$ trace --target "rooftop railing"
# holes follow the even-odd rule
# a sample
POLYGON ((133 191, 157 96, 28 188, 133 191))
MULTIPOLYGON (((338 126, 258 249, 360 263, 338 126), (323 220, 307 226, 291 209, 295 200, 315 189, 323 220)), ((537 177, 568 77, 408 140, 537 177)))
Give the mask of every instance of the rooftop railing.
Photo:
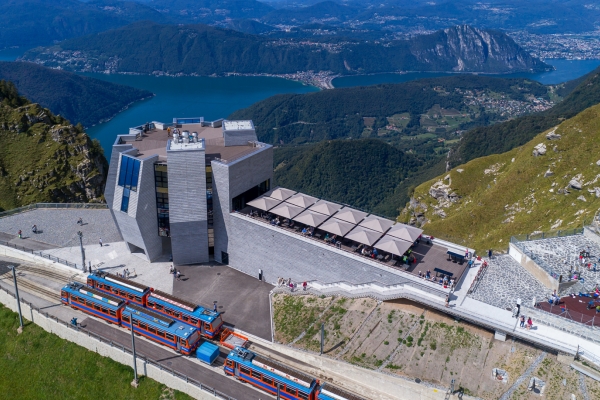
POLYGON ((28 211, 35 209, 108 209, 107 204, 103 203, 36 203, 29 205, 2 212, 0 212, 0 218, 28 211))

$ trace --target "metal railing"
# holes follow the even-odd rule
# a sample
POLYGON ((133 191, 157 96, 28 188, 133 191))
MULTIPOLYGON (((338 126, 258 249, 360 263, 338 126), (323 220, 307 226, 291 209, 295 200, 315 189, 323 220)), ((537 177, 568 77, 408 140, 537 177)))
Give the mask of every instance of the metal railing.
POLYGON ((28 211, 35 209, 108 209, 107 204, 101 203, 36 203, 29 205, 25 206, 2 212, 0 212, 0 218, 28 211))
MULTIPOLYGON (((136 350, 136 357, 147 364, 153 365, 161 370, 170 373, 171 375, 197 387, 202 390, 212 394, 216 397, 228 400, 237 400, 227 395, 184 374, 175 370, 171 367, 168 367, 159 361, 150 358, 136 350)), ((43 311, 21 297, 20 302, 27 305, 40 315, 53 320, 60 324, 64 325, 68 328, 73 329, 88 336, 122 351, 128 354, 132 354, 131 348, 115 342, 96 333, 90 331, 80 326, 75 326, 69 322, 64 321, 58 317, 50 315, 47 311, 43 311)), ((0 287, 4 292, 16 299, 16 297, 13 293, 2 287, 0 287)))
POLYGON ((558 230, 546 232, 542 232, 529 234, 524 234, 511 236, 510 242, 515 244, 519 242, 531 241, 536 240, 552 238, 579 235, 583 234, 585 228, 573 228, 575 229, 562 230, 558 230))
POLYGON ((467 295, 471 294, 475 291, 478 286, 480 281, 488 267, 488 263, 484 260, 478 271, 476 275, 467 292, 467 295))
POLYGON ((46 254, 41 251, 32 249, 22 246, 11 243, 10 242, 0 241, 0 245, 8 247, 34 255, 47 259, 51 261, 59 263, 72 268, 79 269, 83 269, 77 264, 69 261, 58 257, 53 256, 49 254, 46 254))

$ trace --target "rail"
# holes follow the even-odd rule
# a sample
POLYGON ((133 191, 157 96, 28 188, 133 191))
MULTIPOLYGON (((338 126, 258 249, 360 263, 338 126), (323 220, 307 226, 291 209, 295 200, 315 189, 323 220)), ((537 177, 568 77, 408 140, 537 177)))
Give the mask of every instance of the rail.
POLYGON ((108 209, 107 204, 101 203, 36 203, 29 205, 2 212, 0 212, 0 218, 1 218, 35 209, 108 209))
POLYGON ((521 242, 552 238, 579 235, 583 234, 585 228, 573 228, 575 229, 563 230, 559 230, 546 232, 542 232, 529 234, 524 234, 511 236, 510 242, 514 244, 521 242))
POLYGON ((480 281, 488 267, 488 264, 485 260, 480 267, 480 268, 477 273, 467 292, 467 295, 471 294, 475 291, 478 286, 480 281))
MULTIPOLYGON (((237 400, 225 394, 186 375, 176 371, 172 367, 168 367, 159 361, 150 358, 136 350, 136 355, 138 359, 156 367, 161 371, 165 371, 187 383, 194 385, 202 390, 212 394, 217 397, 227 400, 237 400)), ((99 341, 99 342, 107 344, 128 354, 132 354, 131 348, 114 342, 98 334, 85 329, 84 327, 76 326, 55 316, 50 315, 47 311, 43 311, 21 297, 20 302, 27 305, 40 315, 48 319, 52 319, 58 323, 64 325, 68 328, 75 330, 99 341)), ((16 299, 15 294, 0 286, 1 290, 16 299)))
POLYGON ((81 269, 77 264, 61 258, 53 256, 49 254, 46 254, 41 251, 36 250, 4 241, 0 241, 0 245, 8 247, 34 255, 47 259, 51 261, 56 262, 75 269, 81 269))

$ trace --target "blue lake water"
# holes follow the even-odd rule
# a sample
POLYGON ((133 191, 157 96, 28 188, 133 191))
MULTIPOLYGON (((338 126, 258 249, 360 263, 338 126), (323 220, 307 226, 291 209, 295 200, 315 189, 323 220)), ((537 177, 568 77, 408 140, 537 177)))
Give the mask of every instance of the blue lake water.
MULTIPOLYGON (((580 77, 600 66, 600 60, 573 60, 552 59, 544 61, 556 68, 556 70, 542 73, 522 73, 489 75, 497 77, 524 77, 532 79, 544 84, 557 84, 580 77)), ((372 85, 386 83, 399 83, 419 79, 446 76, 452 75, 452 73, 429 73, 413 72, 415 73, 394 74, 396 73, 366 75, 350 76, 337 78, 333 80, 333 85, 337 88, 372 85)))
POLYGON ((25 53, 26 49, 18 48, 9 48, 5 49, 1 49, 0 52, 0 61, 14 61, 20 56, 25 53))
POLYGON ((174 117, 204 117, 208 121, 226 117, 236 110, 247 107, 256 102, 277 94, 288 93, 304 93, 318 91, 317 87, 307 86, 300 83, 279 78, 261 77, 163 77, 127 75, 85 74, 103 80, 144 89, 153 92, 156 96, 148 100, 138 102, 109 121, 87 129, 87 133, 100 141, 107 157, 110 155, 111 148, 118 134, 128 133, 128 128, 150 121, 171 122, 174 117))

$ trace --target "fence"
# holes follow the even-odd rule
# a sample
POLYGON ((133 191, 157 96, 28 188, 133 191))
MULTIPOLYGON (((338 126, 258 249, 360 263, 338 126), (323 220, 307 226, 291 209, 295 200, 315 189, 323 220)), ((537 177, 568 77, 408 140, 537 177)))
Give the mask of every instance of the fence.
MULTIPOLYGON (((32 304, 21 298, 20 302, 30 307, 30 309, 35 311, 40 315, 48 319, 54 320, 57 323, 81 333, 102 343, 108 344, 112 348, 116 348, 127 354, 132 354, 131 348, 115 342, 89 330, 79 326, 75 326, 55 316, 50 315, 47 311, 43 311, 32 304)), ((209 386, 197 381, 190 377, 162 364, 160 361, 154 360, 148 357, 136 350, 136 356, 138 360, 156 367, 161 371, 169 372, 174 377, 178 378, 186 383, 191 384, 202 390, 222 399, 229 400, 237 400, 209 386)), ((17 299, 14 294, 2 287, 0 289, 13 298, 17 299)))
POLYGON ((575 229, 553 231, 528 234, 516 235, 511 237, 510 242, 514 244, 520 242, 544 239, 571 236, 583 234, 585 228, 573 228, 575 229))
POLYGON ((577 311, 572 310, 560 305, 551 305, 546 302, 536 304, 535 308, 542 311, 547 312, 552 314, 587 326, 596 327, 600 327, 600 314, 595 313, 594 315, 587 315, 577 311), (595 318, 597 314, 598 318, 595 318))
POLYGON ((77 264, 61 258, 53 256, 49 254, 45 254, 41 251, 34 250, 29 248, 4 241, 0 241, 0 245, 8 247, 34 255, 47 259, 51 261, 60 263, 69 267, 77 269, 82 269, 77 264))
POLYGON ((470 287, 467 292, 467 295, 473 293, 476 289, 488 266, 488 264, 485 260, 480 267, 470 287))
POLYGON ((0 212, 0 218, 35 209, 108 209, 108 205, 101 203, 36 203, 29 205, 25 206, 2 212, 0 212))

